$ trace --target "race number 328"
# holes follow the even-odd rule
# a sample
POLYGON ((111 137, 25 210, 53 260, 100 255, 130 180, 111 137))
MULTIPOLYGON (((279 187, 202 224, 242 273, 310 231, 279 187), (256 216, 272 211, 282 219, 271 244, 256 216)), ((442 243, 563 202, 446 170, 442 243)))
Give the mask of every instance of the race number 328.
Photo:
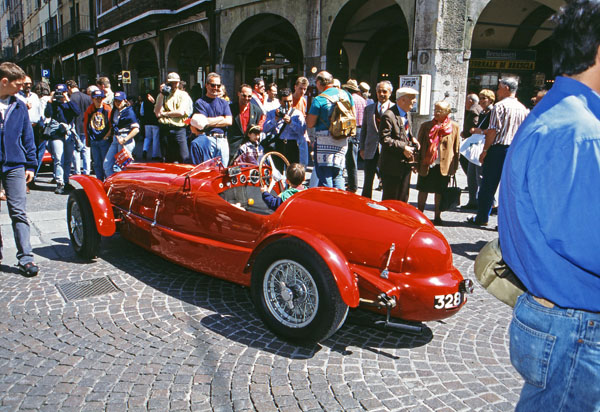
POLYGON ((450 309, 458 307, 462 301, 462 295, 459 291, 454 294, 440 295, 435 295, 434 300, 434 309, 450 309))

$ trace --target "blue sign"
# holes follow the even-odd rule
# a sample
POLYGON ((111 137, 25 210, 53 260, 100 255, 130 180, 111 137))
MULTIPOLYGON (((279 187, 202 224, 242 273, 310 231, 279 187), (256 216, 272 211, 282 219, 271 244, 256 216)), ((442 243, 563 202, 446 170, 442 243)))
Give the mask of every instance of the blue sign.
POLYGON ((49 78, 50 76, 50 70, 48 69, 42 69, 41 72, 41 76, 44 78, 49 78))

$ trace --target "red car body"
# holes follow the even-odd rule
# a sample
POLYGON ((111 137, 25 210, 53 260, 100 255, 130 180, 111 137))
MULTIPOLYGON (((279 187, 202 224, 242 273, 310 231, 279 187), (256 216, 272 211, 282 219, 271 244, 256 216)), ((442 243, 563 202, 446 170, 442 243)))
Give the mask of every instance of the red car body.
MULTIPOLYGON (((353 308, 362 306, 402 320, 422 322, 443 319, 457 313, 464 304, 469 287, 458 270, 453 266, 451 248, 444 237, 423 214, 408 204, 397 201, 376 202, 341 190, 325 188, 312 188, 299 192, 286 201, 274 212, 269 212, 263 203, 257 178, 259 167, 250 165, 225 169, 217 159, 197 166, 178 164, 133 164, 102 182, 90 176, 77 175, 71 178, 82 185, 88 200, 96 231, 103 236, 110 236, 118 229, 123 237, 156 254, 187 268, 249 287, 263 288, 264 294, 270 294, 267 280, 253 286, 254 266, 266 249, 276 249, 272 244, 292 239, 317 255, 316 259, 327 266, 325 277, 332 278, 343 304, 353 308)), ((270 291, 279 299, 284 287, 282 280, 273 280, 270 291)), ((313 340, 323 339, 337 330, 344 321, 325 332, 308 337, 313 340)), ((266 322, 274 331, 292 339, 295 325, 285 332, 266 322)), ((287 320, 285 312, 294 300, 281 302, 282 321, 287 320)), ((306 291, 296 288, 295 293, 305 297, 306 291)), ((322 294, 322 286, 317 282, 315 288, 322 294)), ((324 303, 328 296, 315 297, 324 303)), ((289 262, 283 255, 277 262, 289 262)), ((260 291, 253 295, 259 300, 260 291)), ((70 224, 71 239, 74 234, 70 224)))

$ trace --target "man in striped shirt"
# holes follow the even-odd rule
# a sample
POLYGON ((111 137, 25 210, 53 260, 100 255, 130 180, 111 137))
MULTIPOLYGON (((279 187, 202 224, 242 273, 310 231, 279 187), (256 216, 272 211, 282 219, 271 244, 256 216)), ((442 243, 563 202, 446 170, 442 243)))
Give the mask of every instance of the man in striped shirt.
POLYGON ((476 216, 468 218, 467 222, 479 226, 487 226, 490 213, 492 208, 494 196, 500 182, 505 157, 509 146, 519 127, 529 112, 527 108, 517 100, 516 95, 519 81, 514 77, 504 77, 499 80, 497 95, 499 101, 493 108, 491 112, 489 128, 484 131, 486 138, 482 153, 479 159, 483 166, 482 173, 482 180, 478 195, 478 211, 476 216))

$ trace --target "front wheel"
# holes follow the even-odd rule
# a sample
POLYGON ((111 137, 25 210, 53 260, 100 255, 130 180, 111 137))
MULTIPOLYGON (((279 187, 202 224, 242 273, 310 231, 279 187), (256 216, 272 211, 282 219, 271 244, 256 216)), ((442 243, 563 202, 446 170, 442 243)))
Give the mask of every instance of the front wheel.
POLYGON ((348 314, 348 306, 343 302, 336 283, 326 263, 309 245, 295 238, 286 238, 267 246, 258 256, 253 267, 251 290, 252 296, 260 316, 272 331, 283 338, 294 342, 303 341, 317 342, 326 339, 340 328, 348 314))
POLYGON ((68 229, 71 242, 73 248, 78 255, 86 259, 94 259, 98 254, 101 238, 97 230, 91 206, 88 198, 83 189, 76 189, 69 195, 67 207, 67 217, 68 229))

